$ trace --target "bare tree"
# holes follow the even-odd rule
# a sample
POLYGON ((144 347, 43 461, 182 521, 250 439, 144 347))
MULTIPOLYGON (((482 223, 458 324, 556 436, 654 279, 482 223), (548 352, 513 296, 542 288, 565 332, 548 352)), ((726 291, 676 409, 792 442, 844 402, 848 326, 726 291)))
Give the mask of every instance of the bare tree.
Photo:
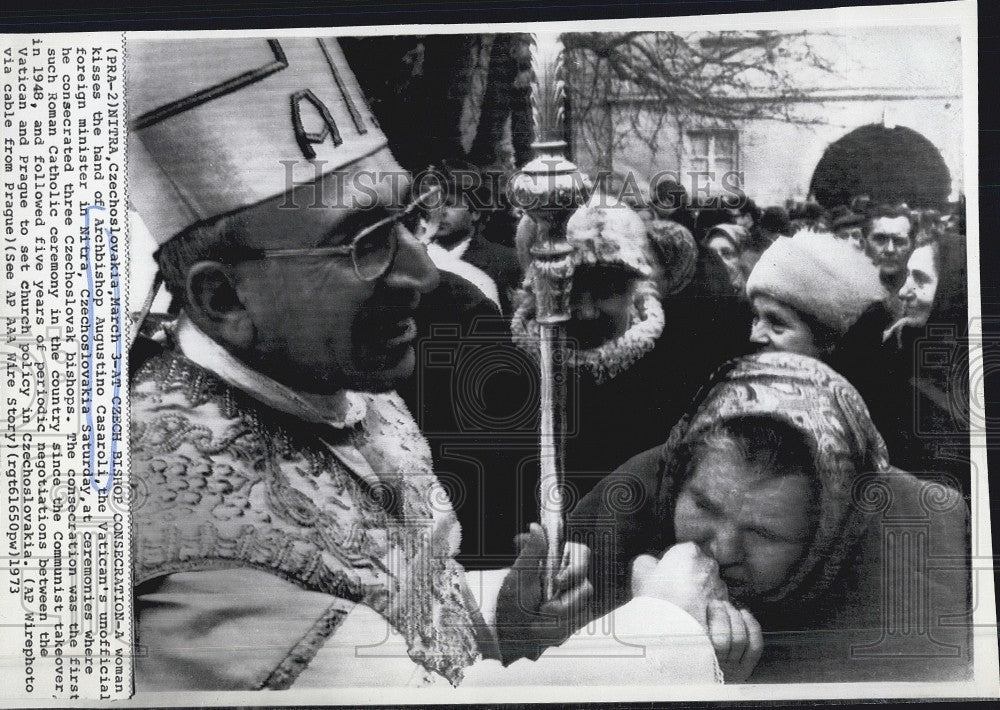
POLYGON ((440 35, 414 35, 341 38, 341 44, 398 160, 409 169, 417 171, 443 160, 464 159, 482 167, 512 162, 520 166, 532 157, 531 65, 530 54, 531 34, 440 35))
POLYGON ((801 123, 815 122, 795 114, 795 102, 807 94, 798 75, 805 65, 826 72, 832 69, 814 50, 809 41, 817 33, 761 31, 730 31, 711 33, 633 32, 621 33, 563 33, 569 99, 578 147, 585 147, 598 170, 611 170, 614 151, 629 136, 640 138, 656 154, 662 129, 671 121, 680 127, 693 120, 708 121, 719 127, 732 127, 749 119, 769 118, 801 123))

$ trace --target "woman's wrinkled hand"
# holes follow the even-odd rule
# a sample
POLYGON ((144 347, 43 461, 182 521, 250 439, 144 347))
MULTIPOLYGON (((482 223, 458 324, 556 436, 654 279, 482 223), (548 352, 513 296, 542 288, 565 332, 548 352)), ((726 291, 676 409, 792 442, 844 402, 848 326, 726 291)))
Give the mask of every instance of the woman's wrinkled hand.
POLYGON ((746 681, 759 661, 763 650, 763 638, 761 626, 748 610, 738 609, 729 602, 727 589, 721 579, 716 561, 703 553, 695 543, 688 542, 673 546, 659 559, 649 555, 637 556, 632 565, 632 596, 649 596, 666 600, 684 609, 707 631, 727 683, 738 683, 746 681))
POLYGON ((709 634, 725 679, 726 683, 742 683, 749 677, 760 659, 763 649, 763 638, 761 626, 747 609, 738 609, 727 601, 714 600, 709 602, 707 614, 709 634))

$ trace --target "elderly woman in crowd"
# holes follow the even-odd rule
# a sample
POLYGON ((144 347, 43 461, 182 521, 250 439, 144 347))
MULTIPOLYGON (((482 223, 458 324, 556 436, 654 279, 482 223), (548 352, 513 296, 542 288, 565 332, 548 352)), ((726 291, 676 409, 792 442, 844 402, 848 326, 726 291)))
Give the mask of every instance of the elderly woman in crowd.
MULTIPOLYGON (((664 317, 650 263, 651 256, 644 223, 631 209, 607 196, 595 195, 590 204, 577 210, 567 224, 567 239, 573 250, 574 271, 570 296, 570 319, 566 324, 566 334, 573 349, 567 358, 571 383, 566 390, 566 410, 572 414, 575 433, 565 442, 565 462, 568 481, 580 490, 589 490, 596 482, 595 472, 604 473, 613 469, 637 450, 650 446, 677 415, 671 391, 676 382, 659 377, 672 353, 665 347, 659 347, 664 327, 664 317), (632 407, 643 412, 643 418, 611 440, 601 436, 621 422, 621 413, 632 407)), ((539 335, 533 286, 535 266, 530 264, 511 327, 514 344, 530 354, 538 351, 539 335)), ((536 381, 522 381, 523 402, 539 397, 536 381)))
POLYGON ((671 432, 667 443, 635 456, 585 497, 570 515, 569 536, 591 546, 594 614, 629 600, 633 589, 642 589, 653 559, 679 543, 694 542, 714 560, 740 618, 732 617, 733 627, 743 629, 747 611, 764 630, 763 655, 754 669, 745 667, 749 645, 729 644, 732 652, 716 647, 728 681, 773 682, 822 682, 956 679, 969 673, 970 645, 962 615, 969 611, 967 508, 954 490, 924 481, 890 467, 884 444, 855 388, 822 362, 795 353, 755 354, 729 363, 671 432), (906 532, 923 535, 922 555, 907 555, 899 546, 906 532), (903 595, 914 603, 897 603, 903 595))
POLYGON ((794 352, 823 359, 831 353, 836 343, 867 308, 884 296, 876 269, 863 254, 830 233, 805 230, 790 238, 779 238, 761 257, 747 279, 746 292, 755 313, 749 340, 765 349, 794 352))

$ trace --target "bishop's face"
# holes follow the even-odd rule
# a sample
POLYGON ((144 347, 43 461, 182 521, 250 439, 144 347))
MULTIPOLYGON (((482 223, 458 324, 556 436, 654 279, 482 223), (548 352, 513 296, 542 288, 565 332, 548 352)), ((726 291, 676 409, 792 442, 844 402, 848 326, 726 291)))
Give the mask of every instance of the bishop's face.
MULTIPOLYGON (((372 281, 363 281, 356 272, 350 255, 303 256, 251 260, 234 265, 238 295, 253 324, 252 365, 290 386, 309 392, 330 393, 344 388, 383 392, 411 374, 414 366, 415 310, 422 294, 434 289, 439 279, 422 245, 402 225, 391 225, 398 248, 386 274, 372 281)), ((405 189, 406 185, 384 181, 376 186, 374 201, 370 191, 355 196, 348 191, 338 207, 312 208, 310 199, 297 199, 298 207, 285 209, 278 206, 285 198, 277 198, 252 208, 248 214, 245 246, 257 249, 311 248, 349 244, 357 232, 387 216, 401 204, 396 189, 405 189)), ((350 167, 358 170, 383 171, 400 170, 387 149, 350 167)))

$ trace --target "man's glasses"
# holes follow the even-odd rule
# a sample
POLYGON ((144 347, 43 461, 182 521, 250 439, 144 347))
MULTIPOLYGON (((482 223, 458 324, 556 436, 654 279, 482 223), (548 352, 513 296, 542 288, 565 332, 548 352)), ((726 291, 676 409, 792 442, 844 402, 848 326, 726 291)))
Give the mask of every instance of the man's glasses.
POLYGON ((254 250, 254 258, 324 257, 329 256, 350 256, 356 275, 360 280, 368 282, 382 278, 392 267, 399 249, 399 230, 405 226, 401 223, 418 209, 426 205, 440 192, 440 188, 435 187, 422 194, 403 209, 364 228, 355 234, 348 244, 325 247, 272 249, 254 250))

